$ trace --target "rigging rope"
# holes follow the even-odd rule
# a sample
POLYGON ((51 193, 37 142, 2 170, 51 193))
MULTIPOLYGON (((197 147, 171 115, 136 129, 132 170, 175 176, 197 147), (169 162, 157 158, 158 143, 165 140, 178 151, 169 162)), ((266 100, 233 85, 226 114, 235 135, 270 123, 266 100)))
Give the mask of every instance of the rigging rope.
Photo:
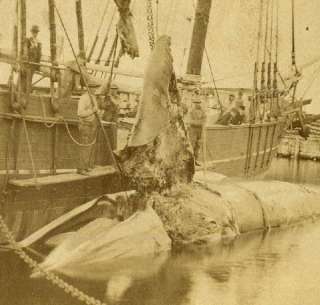
POLYGON ((107 2, 101 18, 100 23, 97 30, 94 40, 89 53, 87 61, 90 62, 91 59, 93 54, 96 47, 97 41, 98 43, 99 35, 101 30, 107 13, 109 6, 111 2, 111 0, 108 0, 107 2))
POLYGON ((260 54, 261 50, 262 28, 263 10, 263 0, 260 0, 259 13, 259 25, 257 39, 258 40, 257 47, 256 60, 258 66, 260 63, 260 54))
POLYGON ((276 41, 275 44, 276 42, 275 59, 276 63, 278 64, 278 57, 279 41, 279 1, 281 0, 276 0, 276 38, 275 36, 276 41))
MULTIPOLYGON (((260 103, 260 95, 258 91, 258 78, 259 78, 258 74, 260 67, 260 58, 262 38, 262 29, 263 9, 263 0, 260 0, 259 13, 259 18, 258 23, 259 23, 258 27, 257 44, 257 49, 255 66, 254 73, 254 98, 252 102, 251 102, 249 106, 251 109, 250 113, 252 113, 254 117, 250 118, 250 122, 255 122, 256 120, 257 112, 259 111, 260 103)), ((261 119, 261 114, 260 116, 260 121, 261 119)))
POLYGON ((101 46, 100 51, 96 60, 95 61, 96 64, 99 64, 103 55, 105 49, 109 36, 112 24, 117 10, 118 9, 114 8, 110 21, 110 22, 107 29, 104 39, 101 46))
POLYGON ((269 56, 269 60, 270 64, 272 62, 273 48, 273 33, 274 17, 274 0, 271 0, 271 13, 270 30, 270 41, 269 56))
POLYGON ((303 99, 307 93, 311 88, 315 81, 319 76, 320 72, 320 67, 318 67, 314 73, 313 72, 312 78, 309 84, 303 93, 301 99, 303 99))
POLYGON ((205 53, 209 68, 212 80, 217 97, 220 108, 220 112, 222 113, 223 111, 223 107, 222 103, 220 99, 219 93, 216 85, 215 79, 213 74, 213 70, 208 53, 206 47, 205 48, 205 53))
POLYGON ((263 61, 266 62, 267 49, 268 35, 269 20, 270 4, 270 0, 267 0, 266 3, 266 12, 265 27, 264 48, 264 52, 263 59, 264 57, 263 61))

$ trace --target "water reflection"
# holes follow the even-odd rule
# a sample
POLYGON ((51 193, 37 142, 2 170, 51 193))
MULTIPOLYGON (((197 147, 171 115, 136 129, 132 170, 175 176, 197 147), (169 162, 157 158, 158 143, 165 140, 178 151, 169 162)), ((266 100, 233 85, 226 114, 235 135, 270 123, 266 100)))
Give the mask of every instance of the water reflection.
POLYGON ((314 161, 300 160, 279 158, 273 160, 270 168, 268 172, 266 173, 265 178, 266 179, 280 180, 285 181, 299 183, 303 183, 320 184, 320 163, 314 161))
MULTIPOLYGON (((95 297, 112 304, 122 305, 165 305, 204 305, 208 304, 231 305, 255 304, 259 305, 280 304, 296 305, 305 304, 318 304, 320 300, 320 294, 317 288, 320 278, 318 271, 320 267, 318 256, 320 244, 320 224, 308 224, 304 226, 278 231, 273 231, 267 234, 247 234, 232 242, 222 245, 203 248, 189 248, 173 254, 156 267, 152 272, 148 272, 148 265, 136 265, 128 263, 128 270, 135 270, 140 272, 117 275, 112 273, 103 280, 83 280, 67 279, 72 283, 84 291, 95 297)), ((59 289, 52 286, 47 281, 29 279, 30 271, 13 256, 1 253, 0 258, 7 263, 1 265, 0 281, 1 285, 0 305, 28 305, 59 304, 63 305, 78 304, 78 302, 72 299, 59 289)))

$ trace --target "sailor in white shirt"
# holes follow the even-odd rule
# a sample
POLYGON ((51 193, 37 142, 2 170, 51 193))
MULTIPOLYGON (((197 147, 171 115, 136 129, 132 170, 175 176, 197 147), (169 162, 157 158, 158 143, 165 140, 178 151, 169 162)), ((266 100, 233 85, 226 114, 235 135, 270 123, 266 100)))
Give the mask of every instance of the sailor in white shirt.
POLYGON ((95 113, 99 114, 98 111, 98 105, 96 97, 92 94, 92 100, 87 92, 81 96, 78 103, 78 107, 77 114, 79 118, 79 132, 80 142, 82 146, 80 146, 80 155, 78 168, 77 172, 83 175, 87 175, 92 168, 91 164, 91 160, 95 138, 97 135, 97 119, 95 113))

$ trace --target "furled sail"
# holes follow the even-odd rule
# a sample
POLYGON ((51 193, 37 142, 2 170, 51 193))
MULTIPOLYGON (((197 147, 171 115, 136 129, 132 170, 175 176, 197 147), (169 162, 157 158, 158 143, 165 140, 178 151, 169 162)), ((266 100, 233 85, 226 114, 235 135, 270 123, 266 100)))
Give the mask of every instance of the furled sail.
POLYGON ((119 21, 117 25, 117 30, 121 43, 121 50, 122 54, 128 54, 132 58, 139 57, 139 51, 138 44, 135 31, 132 20, 132 14, 130 10, 130 4, 131 0, 114 0, 118 8, 120 17, 119 21))

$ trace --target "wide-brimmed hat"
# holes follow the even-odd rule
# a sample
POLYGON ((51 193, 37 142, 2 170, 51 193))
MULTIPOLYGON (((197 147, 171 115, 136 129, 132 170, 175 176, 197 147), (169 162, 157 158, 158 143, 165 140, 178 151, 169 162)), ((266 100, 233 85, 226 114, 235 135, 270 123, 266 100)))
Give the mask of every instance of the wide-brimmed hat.
POLYGON ((30 28, 32 29, 30 30, 32 33, 36 33, 40 32, 40 29, 38 25, 34 25, 30 28))

